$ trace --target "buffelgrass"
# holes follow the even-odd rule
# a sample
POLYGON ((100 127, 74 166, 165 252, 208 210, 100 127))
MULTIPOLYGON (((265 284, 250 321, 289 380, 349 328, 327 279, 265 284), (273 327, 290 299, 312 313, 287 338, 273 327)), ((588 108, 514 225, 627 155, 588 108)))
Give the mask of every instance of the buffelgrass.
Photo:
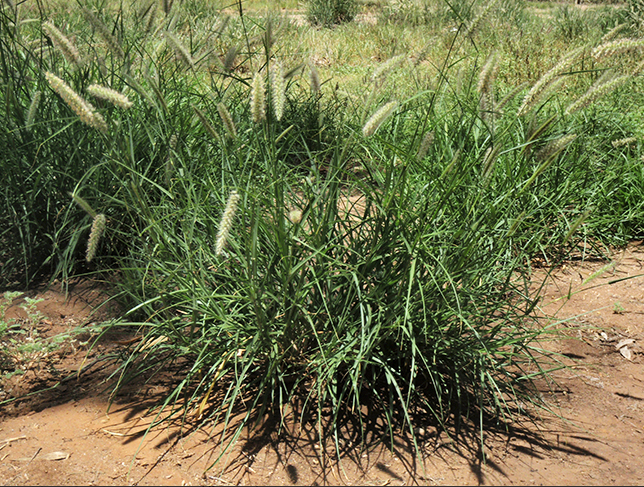
POLYGON ((47 72, 45 76, 51 87, 69 106, 82 122, 100 131, 107 132, 107 126, 105 121, 101 114, 97 112, 95 108, 74 91, 68 84, 58 77, 51 73, 47 72))
MULTIPOLYGON (((391 435, 403 429, 414 442, 414 429, 423 414, 442 427, 474 420, 482 433, 487 423, 501 423, 541 402, 532 382, 557 365, 538 343, 553 330, 534 318, 539 298, 529 285, 530 263, 536 254, 556 263, 584 241, 631 238, 643 229, 642 166, 635 152, 610 143, 636 133, 636 127, 597 119, 610 93, 594 96, 577 109, 565 112, 614 58, 587 56, 592 46, 575 47, 554 63, 548 61, 515 86, 502 50, 495 54, 473 50, 486 32, 485 21, 466 39, 457 27, 438 39, 441 57, 423 41, 416 65, 390 51, 356 72, 361 96, 333 81, 320 61, 309 81, 305 68, 314 55, 286 49, 291 37, 315 34, 244 15, 199 24, 181 4, 164 4, 152 26, 164 39, 146 34, 153 6, 129 17, 120 9, 115 18, 132 19, 138 30, 102 15, 118 34, 123 54, 88 44, 91 55, 82 69, 57 67, 16 34, 10 11, 0 11, 0 54, 5 65, 1 116, 9 129, 1 133, 7 169, 3 174, 4 211, 1 215, 7 277, 24 270, 32 278, 31 261, 48 262, 62 277, 96 270, 118 273, 118 295, 131 309, 115 326, 135 328, 144 338, 126 351, 118 375, 118 387, 142 373, 181 363, 176 386, 156 409, 155 425, 177 417, 187 423, 225 425, 221 454, 265 411, 279 416, 295 396, 302 399, 301 413, 315 416, 321 440, 338 444, 346 415, 361 422, 364 405, 378 405, 391 435), (30 107, 38 92, 44 93, 32 116, 30 107), (97 98, 96 108, 80 96, 82 92, 97 98), (185 44, 181 32, 195 34, 185 44)), ((464 8, 471 2, 452 2, 462 24, 484 10, 464 8)), ((78 37, 98 28, 88 16, 78 21, 78 37)), ((400 27, 390 23, 361 29, 367 34, 400 27)), ((618 54, 637 64, 637 49, 618 54)), ((339 35, 337 31, 313 31, 321 37, 339 35)), ((28 34, 42 41, 40 30, 28 34)))
POLYGON ((81 65, 81 58, 79 52, 69 39, 65 36, 50 22, 45 22, 42 26, 43 30, 51 40, 52 42, 70 64, 81 65))

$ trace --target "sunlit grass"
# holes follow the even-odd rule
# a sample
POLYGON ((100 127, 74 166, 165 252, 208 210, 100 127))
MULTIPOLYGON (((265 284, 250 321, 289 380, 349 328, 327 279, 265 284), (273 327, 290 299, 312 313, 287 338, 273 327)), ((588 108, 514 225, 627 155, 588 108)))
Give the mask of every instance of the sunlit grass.
POLYGON ((319 420, 324 407, 333 409, 330 436, 337 435, 338 417, 368 402, 378 405, 390 426, 414 433, 413 407, 420 405, 444 428, 455 419, 502 420, 541 400, 531 387, 532 378, 546 374, 554 358, 540 349, 539 339, 554 330, 542 328, 534 313, 539 297, 529 285, 532 258, 539 255, 552 264, 574 252, 578 243, 621 244, 644 233, 640 115, 629 113, 629 102, 641 98, 639 80, 631 75, 643 57, 638 49, 595 60, 590 53, 611 26, 596 27, 577 16, 562 29, 580 25, 593 35, 570 40, 519 3, 499 2, 497 9, 428 2, 438 15, 430 21, 418 12, 379 16, 386 6, 370 5, 372 17, 324 30, 290 22, 290 3, 247 2, 222 4, 193 1, 180 4, 141 2, 131 8, 117 4, 82 15, 70 6, 38 4, 0 10, 0 61, 9 68, 2 72, 0 155, 4 158, 2 227, 3 279, 33 282, 39 273, 67 279, 74 275, 107 273, 129 311, 114 326, 133 328, 145 338, 124 353, 119 386, 146 370, 179 362, 186 364, 178 384, 162 405, 163 415, 228 421, 241 402, 246 404, 245 425, 258 410, 277 411, 298 394, 319 420), (566 115, 565 110, 608 70, 629 78, 621 87, 566 115), (82 64, 49 43, 40 28, 48 19, 80 49, 82 64), (564 55, 579 47, 578 55, 554 70, 564 55), (321 83, 311 82, 312 66, 321 83), (612 141, 635 137, 621 146, 612 141))

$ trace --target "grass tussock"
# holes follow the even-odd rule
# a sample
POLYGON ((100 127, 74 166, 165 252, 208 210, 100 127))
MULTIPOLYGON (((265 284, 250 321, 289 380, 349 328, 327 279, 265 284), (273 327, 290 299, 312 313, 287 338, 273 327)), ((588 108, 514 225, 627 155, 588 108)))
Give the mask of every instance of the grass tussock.
POLYGON ((206 3, 111 5, 98 16, 93 8, 58 10, 44 4, 4 6, 0 12, 0 59, 2 63, 0 99, 3 209, 0 213, 1 280, 26 284, 45 274, 63 278, 90 273, 117 276, 117 294, 130 309, 114 326, 130 328, 145 337, 125 352, 117 387, 144 372, 182 363, 178 385, 158 407, 160 422, 175 417, 228 422, 241 408, 243 420, 232 439, 260 412, 275 412, 296 396, 320 422, 324 411, 331 410, 331 436, 337 439, 339 418, 375 403, 390 428, 413 432, 420 409, 443 427, 466 420, 503 422, 543 402, 531 384, 557 366, 555 357, 541 349, 538 341, 556 331, 538 320, 539 291, 530 286, 531 263, 537 255, 554 264, 579 248, 623 243, 642 234, 644 173, 640 159, 641 119, 627 108, 641 97, 641 45, 635 24, 606 25, 566 46, 555 28, 544 41, 544 19, 527 11, 521 2, 397 2, 388 3, 375 23, 346 23, 333 29, 300 27, 261 11, 221 12, 206 3), (431 26, 431 42, 412 27, 431 26), (398 39, 393 47, 380 44, 387 37, 398 39), (74 33, 74 44, 55 25, 74 33))

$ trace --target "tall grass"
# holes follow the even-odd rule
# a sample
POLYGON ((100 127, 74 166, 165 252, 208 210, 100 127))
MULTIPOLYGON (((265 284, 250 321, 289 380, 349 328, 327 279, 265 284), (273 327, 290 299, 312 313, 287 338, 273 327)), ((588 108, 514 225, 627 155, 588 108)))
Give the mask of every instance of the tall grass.
MULTIPOLYGON (((231 416, 242 408, 244 421, 233 428, 233 439, 262 411, 276 412, 296 395, 323 426, 322 413, 329 406, 333 414, 326 433, 338 443, 343 414, 360 415, 363 405, 377 405, 390 428, 413 432, 421 407, 441 426, 473 418, 480 426, 505 419, 540 399, 532 384, 553 365, 538 340, 553 331, 534 318, 539 296, 529 285, 531 259, 539 254, 554 262, 584 244, 619 243, 642 234, 642 173, 637 144, 611 144, 615 140, 634 136, 637 124, 619 125, 610 109, 608 90, 586 104, 583 95, 608 67, 629 78, 615 96, 632 97, 639 83, 629 75, 640 60, 638 49, 598 59, 589 53, 601 40, 548 64, 521 80, 510 79, 504 52, 477 52, 491 35, 486 19, 509 5, 500 2, 465 12, 450 7, 462 25, 445 36, 440 59, 421 46, 415 58, 394 53, 363 74, 361 92, 345 92, 312 66, 306 53, 286 50, 290 32, 300 32, 275 17, 227 17, 214 11, 215 23, 190 16, 197 4, 164 8, 141 4, 133 16, 121 6, 113 11, 83 4, 85 14, 54 23, 83 54, 80 67, 47 41, 52 27, 41 28, 49 14, 43 4, 32 10, 6 7, 0 12, 3 138, 3 279, 31 281, 39 270, 66 277, 91 272, 108 272, 129 310, 116 326, 131 328, 143 337, 127 351, 117 387, 147 370, 161 370, 170 363, 184 364, 178 383, 159 407, 159 418, 217 419, 232 429, 231 416), (104 120, 98 131, 91 123, 96 114, 104 120), (70 91, 46 80, 59 78, 70 91), (579 99, 583 108, 565 111, 579 99)), ((395 23, 370 28, 397 29, 395 23)))

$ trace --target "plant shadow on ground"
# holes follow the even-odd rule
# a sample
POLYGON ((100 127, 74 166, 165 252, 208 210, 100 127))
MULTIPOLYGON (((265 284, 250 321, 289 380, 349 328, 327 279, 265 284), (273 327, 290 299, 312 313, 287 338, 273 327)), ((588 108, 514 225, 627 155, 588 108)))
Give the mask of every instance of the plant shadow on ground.
MULTIPOLYGON (((260 414, 255 410, 237 440, 233 441, 246 413, 243 404, 235 407, 227 427, 220 423, 198 421, 196 415, 167 418, 156 409, 170 391, 178 386, 177 376, 182 367, 178 365, 152 377, 142 377, 129 383, 118 392, 110 409, 111 413, 123 413, 123 423, 131 422, 140 417, 154 418, 142 427, 129 428, 122 444, 142 445, 149 434, 154 447, 160 453, 141 478, 140 482, 163 462, 169 452, 179 447, 185 439, 199 435, 201 446, 191 463, 205 467, 204 478, 226 479, 230 482, 239 482, 246 474, 252 479, 259 465, 268 458, 274 467, 282 470, 291 484, 300 484, 303 478, 311 485, 337 484, 343 471, 346 479, 358 474, 362 479, 375 469, 394 482, 410 478, 417 484, 432 478, 425 476, 425 462, 438 459, 447 463, 456 456, 465 462, 479 484, 489 483, 484 467, 511 481, 502 463, 485 453, 491 448, 498 449, 502 445, 528 457, 544 459, 546 452, 593 458, 605 462, 609 459, 588 449, 564 441, 560 443, 557 429, 550 429, 542 423, 544 410, 529 414, 516 412, 516 420, 501 424, 496 417, 484 419, 483 434, 479 426, 469 419, 453 422, 442 429, 428 414, 412 414, 413 422, 424 426, 416 428, 418 453, 414 454, 414 440, 404 428, 395 426, 393 435, 386 421, 386 413, 374 403, 366 401, 360 415, 345 410, 337 419, 332 418, 331 411, 324 411, 319 425, 314 411, 303 409, 303 399, 297 394, 289 405, 279 410, 260 414), (338 429, 337 441, 332 432, 334 426, 338 429), (391 466, 391 457, 397 460, 397 465, 391 466)), ((541 393, 551 392, 552 387, 544 384, 541 393)))
MULTIPOLYGON (((416 430, 419 455, 413 455, 413 442, 409 435, 397 434, 390 436, 385 416, 376 402, 365 397, 360 417, 345 410, 338 420, 338 453, 332 434, 333 416, 323 415, 318 429, 316 414, 302 412, 304 395, 300 393, 286 408, 252 416, 235 443, 209 471, 246 413, 242 401, 232 413, 227 430, 209 421, 200 424, 194 414, 174 417, 165 424, 152 408, 162 403, 168 392, 176 388, 184 364, 176 361, 156 374, 142 374, 126 384, 113 397, 108 411, 108 405, 119 365, 113 360, 125 353, 130 334, 106 334, 93 346, 93 356, 83 349, 67 353, 56 366, 58 376, 47 370, 31 371, 13 379, 23 394, 35 394, 2 406, 4 436, 19 436, 20 432, 11 433, 12 423, 41 424, 37 432, 26 429, 32 450, 20 451, 15 443, 11 457, 33 455, 36 440, 44 444, 46 414, 58 414, 65 409, 76 412, 94 398, 94 418, 112 418, 109 423, 92 422, 93 434, 75 440, 109 445, 109 451, 125 465, 135 464, 130 478, 138 484, 163 483, 169 467, 177 462, 177 452, 189 457, 191 472, 207 472, 201 478, 204 483, 244 483, 321 484, 355 483, 356 479, 393 482, 436 483, 436 469, 442 475, 454 465, 460 465, 461 476, 470 471, 467 483, 509 483, 535 475, 532 466, 548 465, 547 476, 562 457, 573 463, 568 476, 589 463, 600 465, 595 471, 619 467, 631 480, 638 472, 623 469, 615 446, 628 440, 628 435, 615 441, 622 416, 605 414, 619 406, 624 414, 640 406, 639 394, 627 387, 630 372, 637 380, 636 364, 625 360, 602 342, 590 340, 590 330, 581 330, 587 339, 558 341, 552 345, 566 357, 573 355, 574 363, 592 368, 601 364, 624 369, 621 382, 611 384, 597 371, 584 383, 581 369, 564 370, 557 387, 544 381, 536 383, 538 392, 546 399, 553 413, 532 408, 530 417, 515 416, 515 421, 504 424, 487 421, 483 429, 484 452, 481 448, 481 428, 473 421, 461 421, 457 435, 454 424, 446 429, 439 429, 428 415, 415 410, 409 411, 416 430), (596 412, 599 423, 616 430, 609 440, 590 418, 596 412), (597 389, 596 375, 615 391, 597 389), (523 473, 516 467, 518 461, 530 468, 530 472, 523 473), (557 414, 570 418, 572 412, 578 415, 567 422, 560 421, 557 414), (97 357, 110 355, 112 360, 92 363, 97 357), (144 464, 137 464, 142 453, 150 459, 144 464), (106 428, 112 437, 99 432, 106 428), (79 377, 77 371, 82 363, 84 367, 79 377)), ((75 310, 55 306, 50 300, 38 304, 53 324, 50 332, 60 328, 75 310)), ((621 296, 626 309, 625 314, 614 314, 611 308, 606 310, 605 319, 626 321, 633 307, 621 296)), ((579 281, 596 274, 602 263, 589 263, 579 281)), ((637 280, 628 280, 611 287, 621 286, 631 295, 636 289, 637 280)), ((31 463, 29 485, 36 481, 36 463, 31 463)), ((69 293, 85 293, 89 302, 92 295, 80 285, 69 293)), ((623 275, 611 273, 596 279, 610 280, 623 275)), ((125 477, 111 480, 104 476, 103 483, 122 483, 125 477)), ((79 483, 73 477, 64 477, 61 483, 79 483)), ((214 408, 219 398, 215 394, 208 403, 214 408)), ((50 448, 70 449, 70 443, 54 446, 50 448)), ((561 273, 557 283, 568 275, 576 279, 578 275, 561 273)), ((83 323, 92 322, 76 313, 76 318, 83 323)), ((60 464, 59 470, 78 468, 60 464)), ((558 284, 563 290, 564 295, 569 285, 558 284)), ((403 429, 394 423, 394 432, 403 429)), ((87 465, 82 472, 91 474, 87 465)))

